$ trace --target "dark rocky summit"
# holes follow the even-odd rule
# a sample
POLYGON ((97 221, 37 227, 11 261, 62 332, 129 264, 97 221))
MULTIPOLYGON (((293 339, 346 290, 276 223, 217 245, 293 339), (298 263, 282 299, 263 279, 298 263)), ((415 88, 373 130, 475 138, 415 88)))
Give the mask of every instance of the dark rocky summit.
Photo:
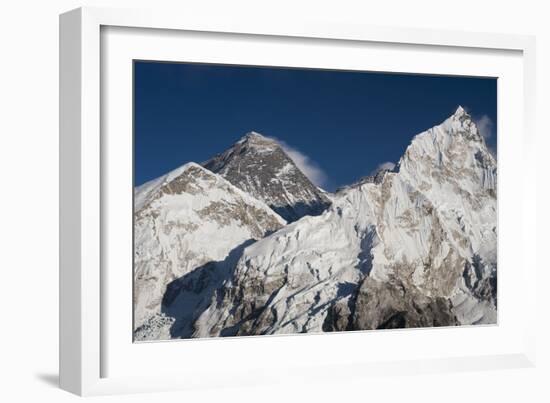
POLYGON ((301 171, 276 141, 252 131, 224 152, 203 163, 204 167, 223 177, 235 186, 264 202, 288 222, 293 222, 307 215, 313 216, 321 214, 331 203, 328 199, 301 171))

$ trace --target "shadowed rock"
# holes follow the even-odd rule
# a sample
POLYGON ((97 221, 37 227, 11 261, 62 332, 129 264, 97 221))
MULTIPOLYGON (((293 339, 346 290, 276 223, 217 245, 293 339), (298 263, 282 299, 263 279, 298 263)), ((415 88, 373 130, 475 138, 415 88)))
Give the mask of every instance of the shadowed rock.
POLYGON ((284 151, 276 141, 255 132, 250 132, 227 150, 204 163, 204 167, 220 175, 237 187, 264 202, 288 222, 295 221, 306 215, 316 216, 322 213, 331 203, 328 199, 304 174, 284 151))

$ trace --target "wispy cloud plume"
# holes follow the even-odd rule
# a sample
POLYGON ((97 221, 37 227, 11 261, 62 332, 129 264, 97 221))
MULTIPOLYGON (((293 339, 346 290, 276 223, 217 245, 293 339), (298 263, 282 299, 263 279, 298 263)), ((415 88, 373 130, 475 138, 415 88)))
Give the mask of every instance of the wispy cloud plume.
POLYGON ((480 134, 483 138, 487 140, 488 138, 492 137, 494 124, 492 120, 489 116, 485 115, 482 115, 482 116, 478 118, 474 118, 474 121, 477 127, 480 134))
POLYGON ((324 187, 328 185, 328 176, 317 163, 308 156, 294 147, 281 140, 274 137, 270 137, 277 142, 289 157, 311 182, 320 187, 324 187))
POLYGON ((390 161, 386 161, 378 165, 370 174, 370 175, 374 175, 378 172, 382 170, 390 170, 390 171, 394 169, 396 165, 395 163, 390 161))
MULTIPOLYGON (((479 133, 486 141, 493 136, 494 130, 494 123, 490 117, 484 114, 479 117, 473 117, 473 120, 476 125, 478 129, 479 133)), ((493 155, 493 157, 497 158, 497 152, 495 147, 490 144, 486 143, 488 151, 493 155)))

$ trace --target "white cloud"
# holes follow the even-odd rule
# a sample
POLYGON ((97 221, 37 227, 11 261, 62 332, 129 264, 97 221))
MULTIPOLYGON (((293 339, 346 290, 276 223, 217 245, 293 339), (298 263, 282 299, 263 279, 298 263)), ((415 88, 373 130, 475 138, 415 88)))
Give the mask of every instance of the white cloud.
POLYGON ((320 187, 326 186, 328 182, 328 175, 323 171, 319 165, 308 156, 295 148, 289 145, 283 141, 273 137, 270 138, 278 142, 281 147, 289 157, 311 182, 320 187))
POLYGON ((496 148, 495 148, 492 146, 487 146, 487 148, 488 150, 495 159, 497 158, 497 152, 496 148))
POLYGON ((491 137, 494 124, 490 117, 486 115, 483 115, 479 118, 474 120, 475 123, 481 136, 485 139, 487 139, 491 137))
POLYGON ((378 165, 371 173, 371 175, 373 175, 382 170, 392 170, 395 168, 396 164, 390 161, 386 161, 378 165))

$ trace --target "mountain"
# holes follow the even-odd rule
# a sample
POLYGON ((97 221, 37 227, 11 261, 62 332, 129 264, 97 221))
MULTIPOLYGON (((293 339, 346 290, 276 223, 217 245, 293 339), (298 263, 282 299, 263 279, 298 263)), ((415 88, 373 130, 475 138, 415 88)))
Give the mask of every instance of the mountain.
POLYGON ((357 182, 341 187, 336 190, 336 193, 338 193, 349 190, 351 188, 356 188, 366 183, 373 183, 380 184, 387 173, 392 171, 388 169, 381 169, 370 175, 364 176, 360 178, 357 182))
POLYGON ((326 195, 311 182, 296 165, 276 141, 255 132, 250 132, 227 150, 204 163, 203 166, 213 172, 220 175, 237 187, 254 197, 264 202, 288 222, 295 221, 306 215, 319 215, 331 204, 326 195))
POLYGON ((209 303, 215 289, 219 288, 228 276, 245 246, 284 226, 286 222, 265 204, 245 193, 221 177, 195 163, 190 163, 135 189, 134 236, 134 336, 136 340, 164 339, 189 336, 196 313, 200 313, 209 303))
MULTIPOLYGON (((244 249, 231 275, 214 294, 209 305, 194 323, 192 337, 270 334, 472 324, 496 323, 497 297, 497 164, 470 116, 461 107, 441 124, 415 136, 394 170, 344 189, 332 197, 333 203, 322 215, 305 217, 282 228, 244 249)), ((226 156, 231 159, 235 149, 226 156)))

